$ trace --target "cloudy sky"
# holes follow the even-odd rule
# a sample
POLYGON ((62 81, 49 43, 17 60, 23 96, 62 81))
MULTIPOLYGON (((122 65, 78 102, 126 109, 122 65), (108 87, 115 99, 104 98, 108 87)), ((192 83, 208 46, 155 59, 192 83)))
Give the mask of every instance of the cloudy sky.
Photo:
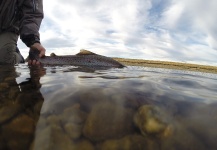
MULTIPOLYGON (((87 49, 99 54, 113 57, 132 58, 154 60, 160 60, 184 62, 197 63, 202 64, 217 65, 217 1, 215 0, 51 0, 44 0, 44 11, 45 17, 41 26, 40 32, 41 36, 41 42, 47 50, 47 55, 54 51, 57 55, 74 54, 78 53, 80 49, 87 49)), ((19 40, 18 45, 24 56, 27 56, 28 48, 19 40)))

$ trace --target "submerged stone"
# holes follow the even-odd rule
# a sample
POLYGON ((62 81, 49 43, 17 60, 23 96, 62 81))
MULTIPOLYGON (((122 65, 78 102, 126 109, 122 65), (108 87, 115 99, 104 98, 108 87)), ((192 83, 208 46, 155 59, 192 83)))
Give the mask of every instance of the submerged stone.
POLYGON ((200 141, 202 140, 196 135, 192 134, 192 132, 189 132, 189 130, 185 128, 182 127, 184 126, 177 126, 176 130, 173 135, 167 138, 162 138, 160 142, 160 148, 163 150, 174 149, 174 150, 178 149, 183 150, 204 150, 209 149, 211 150, 212 148, 207 145, 208 147, 205 146, 204 141, 200 141))
POLYGON ((76 124, 70 123, 68 123, 64 125, 65 132, 69 135, 69 137, 73 139, 74 140, 80 138, 82 134, 82 131, 83 125, 76 124))
MULTIPOLYGON (((98 148, 101 150, 143 150, 148 148, 148 142, 143 136, 135 134, 136 135, 128 135, 122 138, 118 139, 113 139, 107 140, 101 144, 98 145, 98 148)), ((156 148, 155 150, 157 150, 156 148)))
POLYGON ((94 88, 90 89, 85 89, 81 90, 75 94, 79 97, 79 101, 81 105, 82 110, 87 111, 85 112, 90 112, 92 109, 97 103, 104 102, 107 100, 102 89, 100 88, 94 88), (96 93, 97 90, 97 95, 96 93))
POLYGON ((72 142, 70 138, 66 135, 60 126, 56 125, 52 124, 54 125, 47 126, 45 129, 37 131, 35 138, 34 145, 32 146, 34 150, 62 150, 60 149, 67 150, 72 150, 73 148, 72 142))
POLYGON ((144 105, 140 107, 137 112, 134 116, 134 121, 135 125, 139 128, 141 132, 144 136, 151 135, 161 136, 166 137, 171 135, 172 133, 172 124, 171 124, 169 119, 165 112, 158 107, 156 106, 148 105, 144 105))
POLYGON ((111 138, 117 138, 131 133, 134 131, 133 124, 133 111, 130 109, 125 108, 121 106, 116 105, 109 102, 105 102, 107 103, 99 103, 94 106, 87 119, 84 126, 83 132, 84 136, 88 138, 92 141, 100 141, 105 140, 111 138))
POLYGON ((66 108, 63 112, 63 114, 61 114, 61 120, 63 124, 71 123, 80 124, 84 123, 84 122, 86 119, 87 114, 85 112, 81 111, 79 107, 77 105, 73 105, 73 106, 66 108))
POLYGON ((41 115, 37 123, 37 129, 40 129, 41 130, 47 127, 48 124, 46 118, 45 117, 41 115))
POLYGON ((84 139, 83 140, 75 142, 74 141, 72 148, 73 146, 73 150, 95 150, 95 149, 94 145, 88 140, 84 139))
POLYGON ((53 125, 51 124, 60 125, 60 117, 56 115, 51 115, 47 117, 47 121, 48 125, 53 125))

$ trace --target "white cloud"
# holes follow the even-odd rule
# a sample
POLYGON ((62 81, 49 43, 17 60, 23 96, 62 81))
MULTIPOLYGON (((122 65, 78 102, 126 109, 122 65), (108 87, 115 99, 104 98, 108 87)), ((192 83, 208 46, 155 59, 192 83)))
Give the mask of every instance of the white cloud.
MULTIPOLYGON (((183 0, 179 1, 173 0, 102 0, 94 0, 90 1, 84 0, 53 0, 52 3, 49 1, 44 1, 44 8, 45 16, 40 31, 42 44, 47 48, 47 54, 53 51, 59 54, 75 54, 82 48, 89 49, 97 53, 108 56, 135 58, 147 59, 164 60, 191 62, 207 64, 217 64, 216 56, 217 42, 217 32, 215 15, 217 12, 217 1, 213 0, 206 1, 202 0, 183 0)), ((22 52, 28 51, 21 42, 18 42, 22 52)))

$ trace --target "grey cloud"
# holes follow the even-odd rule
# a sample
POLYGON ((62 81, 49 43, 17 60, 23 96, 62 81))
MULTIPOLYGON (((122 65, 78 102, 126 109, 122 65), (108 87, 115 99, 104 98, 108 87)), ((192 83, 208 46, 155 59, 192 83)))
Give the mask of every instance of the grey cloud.
POLYGON ((96 50, 100 49, 104 49, 104 53, 111 56, 140 58, 149 59, 166 59, 178 61, 191 61, 189 60, 205 62, 217 62, 214 58, 214 49, 217 48, 217 30, 216 26, 217 22, 215 18, 217 1, 213 0, 208 1, 200 0, 184 0, 180 1, 172 0, 128 0, 124 1, 120 0, 93 0, 89 1, 85 0, 55 0, 49 6, 45 6, 45 18, 40 31, 44 33, 49 30, 52 30, 55 35, 41 42, 47 47, 50 48, 75 47, 84 47, 91 48, 96 50), (177 6, 181 5, 180 14, 168 14, 168 10, 177 4, 177 6), (200 49, 201 53, 197 54, 195 48, 200 49), (173 23, 171 17, 175 17, 176 20, 173 23))
POLYGON ((55 37, 54 38, 47 40, 43 41, 43 45, 47 48, 55 48, 70 47, 74 47, 75 46, 73 42, 74 41, 70 41, 67 39, 55 37))

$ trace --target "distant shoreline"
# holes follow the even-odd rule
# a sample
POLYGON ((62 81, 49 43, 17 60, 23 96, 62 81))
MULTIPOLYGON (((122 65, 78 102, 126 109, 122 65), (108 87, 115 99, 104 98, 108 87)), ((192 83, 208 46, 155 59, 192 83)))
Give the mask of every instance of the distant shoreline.
POLYGON ((116 58, 112 58, 114 59, 125 65, 138 66, 152 67, 157 68, 177 69, 193 71, 204 72, 209 73, 213 73, 217 74, 217 66, 200 65, 196 64, 183 63, 177 62, 159 61, 148 60, 134 59, 116 58))

